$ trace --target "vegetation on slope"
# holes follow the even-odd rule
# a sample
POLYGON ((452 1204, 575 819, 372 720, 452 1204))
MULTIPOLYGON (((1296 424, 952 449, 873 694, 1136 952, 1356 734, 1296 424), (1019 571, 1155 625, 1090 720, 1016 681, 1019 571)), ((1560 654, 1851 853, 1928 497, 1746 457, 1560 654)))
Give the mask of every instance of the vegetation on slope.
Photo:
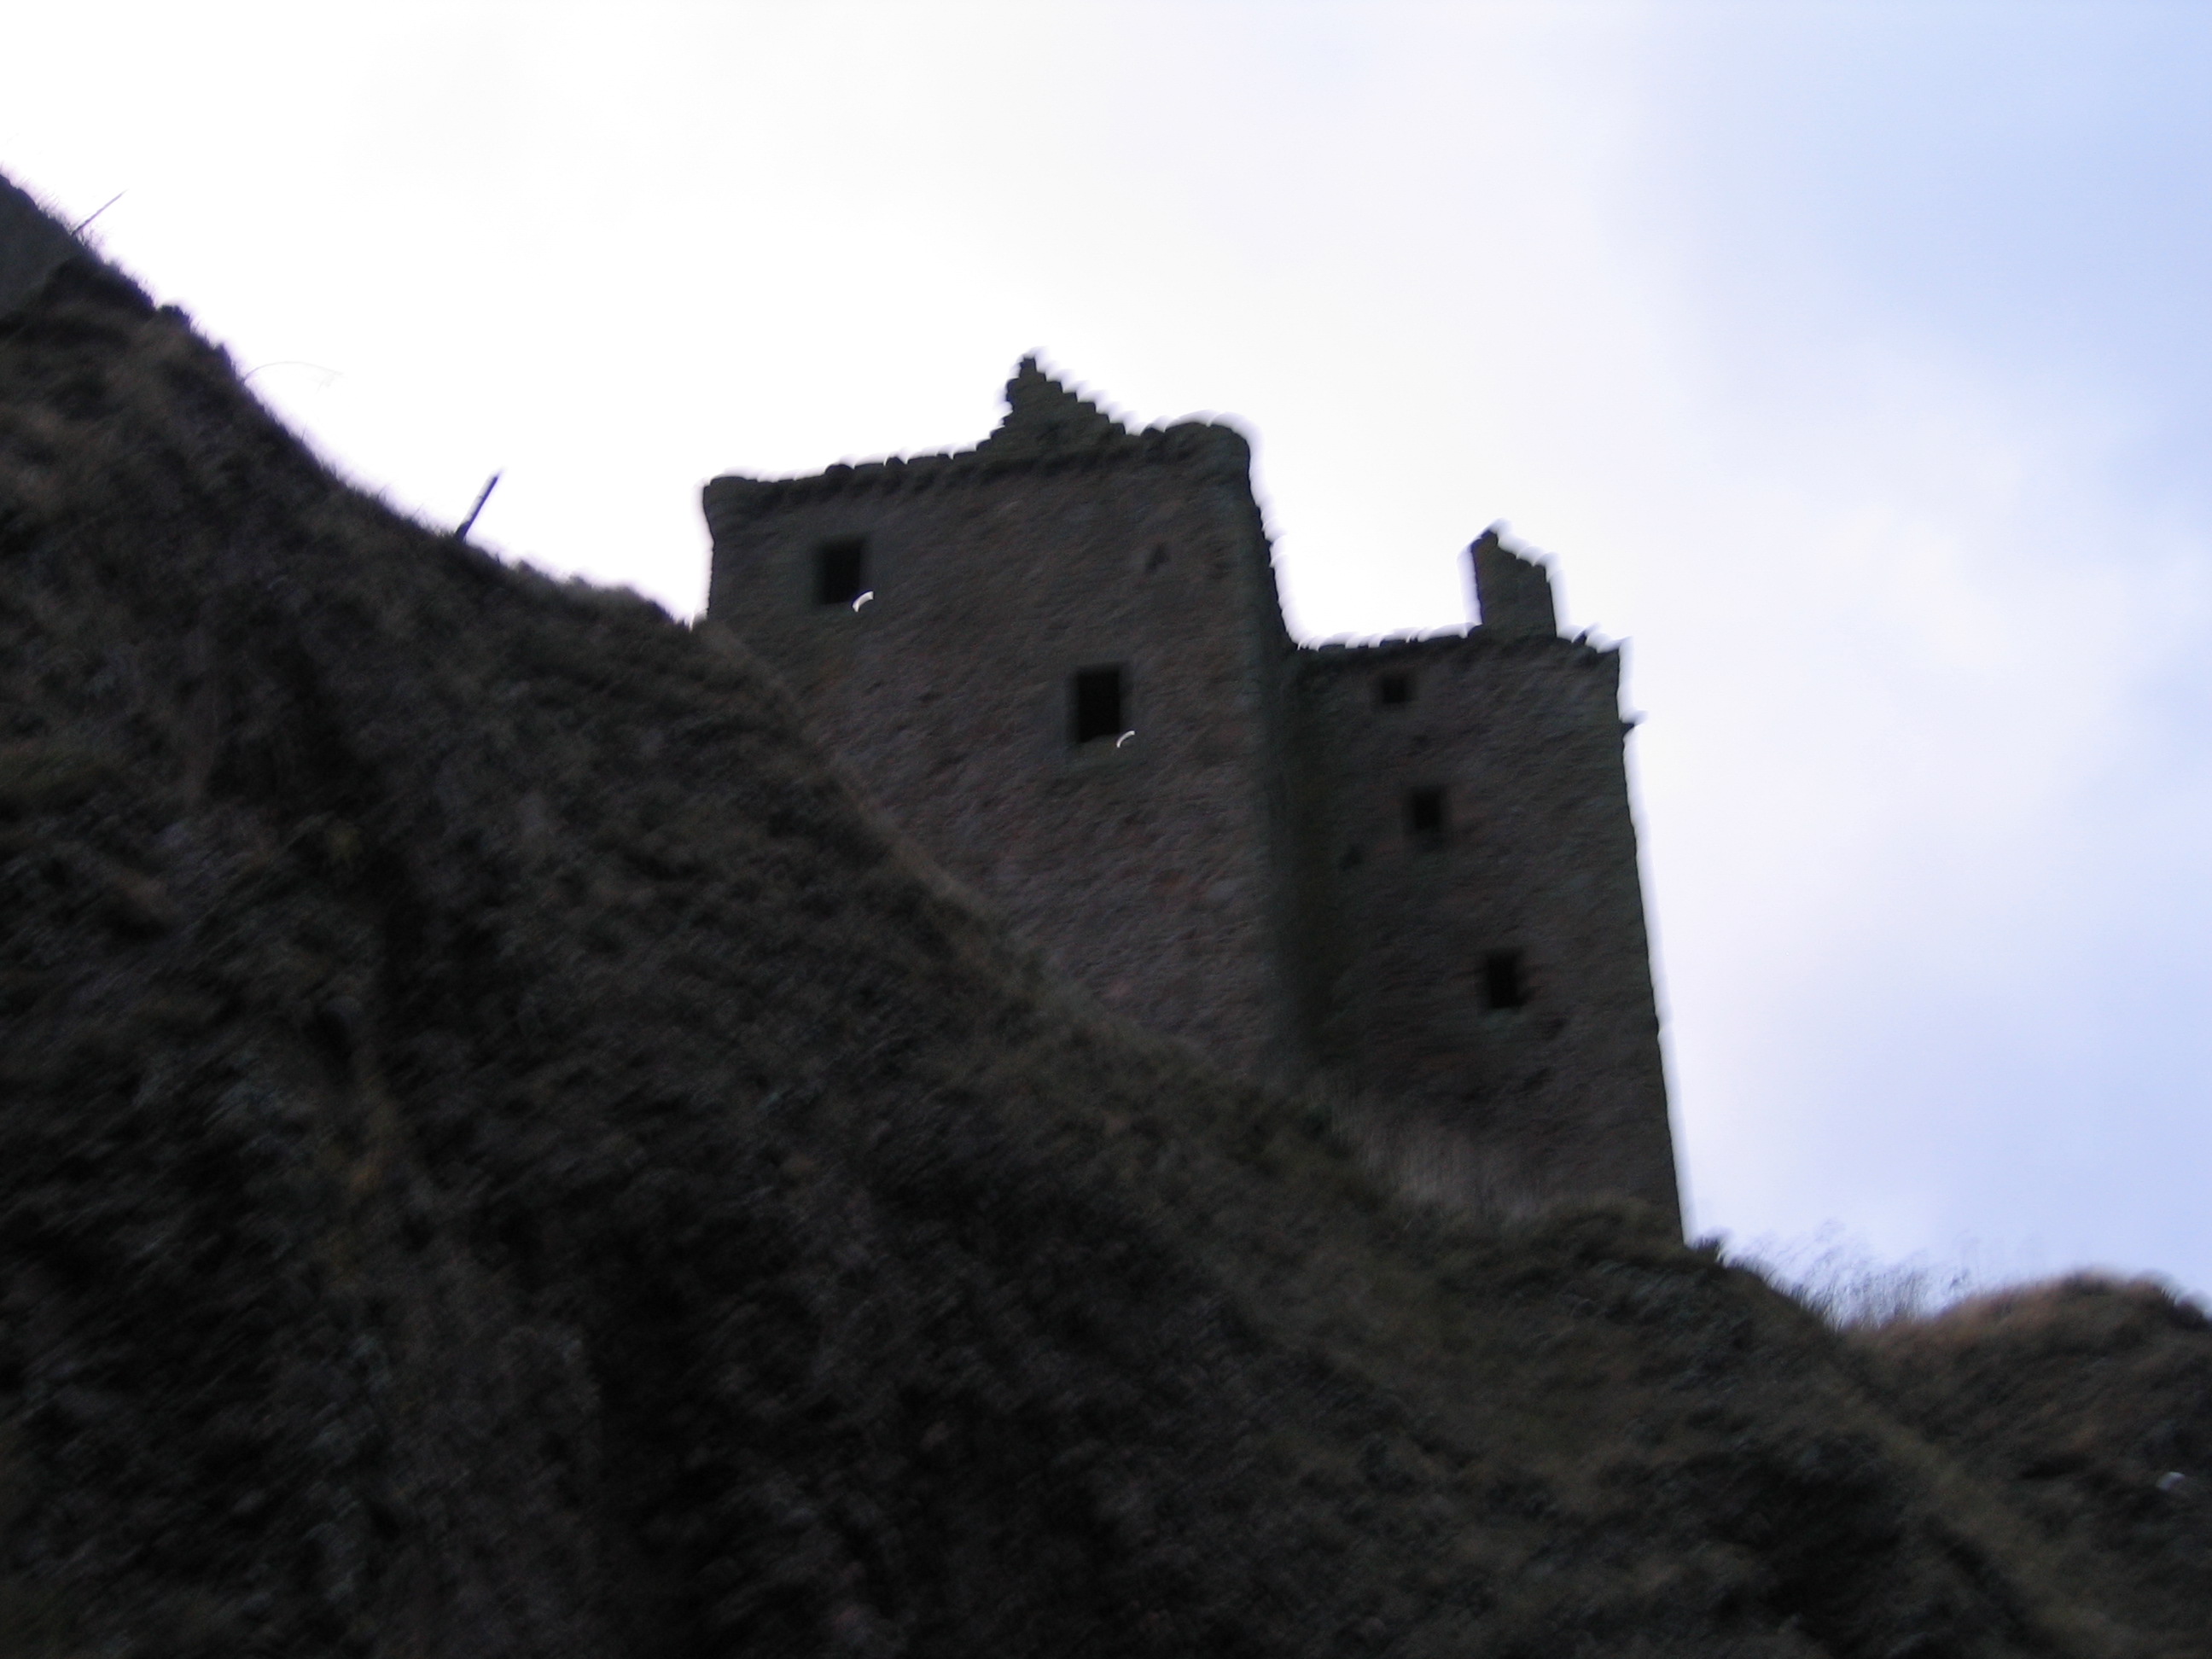
MULTIPOLYGON (((2116 1566, 2106 1534, 2051 1525, 1979 1419, 1954 1353, 1855 1348, 1763 1284, 1617 1210, 1486 1232, 1391 1202, 1316 1118, 1099 1015, 902 848, 810 750, 788 700, 732 641, 631 599, 516 573, 339 486, 243 392, 225 358, 109 271, 78 260, 0 325, 0 1653, 1137 1655, 2083 1655, 2207 1652, 2189 1605, 2116 1566)), ((2099 1401, 2055 1384, 2027 1440, 2069 1443, 2099 1401)), ((2174 1364, 2207 1375, 2201 1330, 2174 1364)))
POLYGON ((1891 1322, 1863 1336, 1900 1414, 1934 1442, 1952 1449, 1986 1479, 2002 1486, 2045 1536, 2091 1547, 2126 1586, 2126 1603, 2151 1625, 2192 1638, 2191 1652, 2212 1644, 2212 1322, 2202 1309, 2156 1284, 2083 1276, 1978 1296, 1930 1318, 1891 1322))

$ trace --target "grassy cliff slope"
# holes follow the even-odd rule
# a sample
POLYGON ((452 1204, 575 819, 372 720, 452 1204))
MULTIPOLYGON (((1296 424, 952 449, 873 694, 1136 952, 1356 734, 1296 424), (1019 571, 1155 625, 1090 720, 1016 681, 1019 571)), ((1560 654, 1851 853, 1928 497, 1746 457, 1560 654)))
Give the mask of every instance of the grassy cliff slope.
POLYGON ((631 599, 515 573, 339 485, 250 398, 223 356, 112 272, 75 260, 0 323, 0 1654, 720 1655, 2090 1655, 2211 1653, 2190 1605, 2118 1568, 2106 1532, 2050 1524, 2004 1457, 1959 1431, 1903 1366, 1845 1342, 1760 1283, 1618 1211, 1484 1234, 1393 1204, 1310 1116, 1096 1013, 906 853, 809 749, 787 699, 733 641, 631 599))

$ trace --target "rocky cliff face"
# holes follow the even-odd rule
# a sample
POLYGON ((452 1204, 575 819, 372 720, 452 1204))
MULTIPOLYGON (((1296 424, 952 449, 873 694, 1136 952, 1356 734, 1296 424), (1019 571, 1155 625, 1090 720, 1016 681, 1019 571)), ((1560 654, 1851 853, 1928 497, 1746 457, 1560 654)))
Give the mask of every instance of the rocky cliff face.
MULTIPOLYGON (((908 854, 805 746, 785 695, 732 643, 632 599, 514 573, 338 485, 250 398, 222 355, 109 270, 65 261, 0 323, 0 1654, 690 1655, 2184 1654, 2209 1651, 2189 1591, 2142 1595, 2106 1540, 2033 1509, 1974 1413, 1844 1342, 1761 1285, 1616 1210, 1485 1234, 1397 1207, 1358 1173, 1322 1122, 1085 1005, 908 854)), ((2212 1338, 2177 1310, 2171 1363, 2212 1376, 2212 1338)))

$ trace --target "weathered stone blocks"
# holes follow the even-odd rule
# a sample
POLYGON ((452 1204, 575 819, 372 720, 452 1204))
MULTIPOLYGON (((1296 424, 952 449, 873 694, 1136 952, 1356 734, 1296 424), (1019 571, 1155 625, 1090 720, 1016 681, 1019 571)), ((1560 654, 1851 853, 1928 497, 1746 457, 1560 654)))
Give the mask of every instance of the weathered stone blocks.
POLYGON ((714 479, 703 496, 715 547, 708 613, 737 629, 793 684, 824 742, 927 852, 983 894, 1111 1008, 1276 1081, 1329 1077, 1383 1121, 1447 1148, 1467 1199, 1521 1208, 1571 1196, 1627 1194, 1677 1214, 1675 1177, 1619 717, 1617 653, 1559 638, 1547 570, 1488 532, 1470 550, 1484 622, 1462 636, 1301 650, 1286 635, 1243 436, 1224 425, 1194 422, 1134 434, 1024 360, 1008 386, 1008 416, 975 451, 832 468, 810 480, 714 479), (1109 670, 1124 731, 1090 738, 1071 712, 1079 676, 1100 696, 1109 670), (818 562, 858 550, 866 605, 822 603, 818 562))

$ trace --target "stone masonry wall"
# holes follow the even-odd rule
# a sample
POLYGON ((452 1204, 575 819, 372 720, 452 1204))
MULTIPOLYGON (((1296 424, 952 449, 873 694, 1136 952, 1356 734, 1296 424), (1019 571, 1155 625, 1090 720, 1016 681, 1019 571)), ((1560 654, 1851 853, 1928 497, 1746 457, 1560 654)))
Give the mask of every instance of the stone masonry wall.
POLYGON ((1249 448, 1230 428, 1195 424, 1132 435, 1052 386, 1018 383, 1009 423, 976 452, 848 469, 797 482, 716 479, 707 494, 715 549, 708 614, 736 629, 800 694, 821 737, 924 849, 982 894, 1109 1006, 1154 1029, 1193 1039, 1244 1071, 1283 1076, 1297 1071, 1279 936, 1280 677, 1290 653, 1249 477, 1249 448), (1120 667, 1127 737, 1071 743, 1071 680, 1080 670, 1120 667), (822 549, 861 538, 866 602, 820 604, 815 585, 822 549))
POLYGON ((1496 1190, 1543 1194, 1626 1192, 1675 1214, 1678 1200, 1636 851, 1623 765, 1616 652, 1516 629, 1501 637, 1480 627, 1462 636, 1302 653, 1302 689, 1323 808, 1310 823, 1324 839, 1328 880, 1322 1064, 1364 1092, 1386 1099, 1474 1149, 1496 1190))

